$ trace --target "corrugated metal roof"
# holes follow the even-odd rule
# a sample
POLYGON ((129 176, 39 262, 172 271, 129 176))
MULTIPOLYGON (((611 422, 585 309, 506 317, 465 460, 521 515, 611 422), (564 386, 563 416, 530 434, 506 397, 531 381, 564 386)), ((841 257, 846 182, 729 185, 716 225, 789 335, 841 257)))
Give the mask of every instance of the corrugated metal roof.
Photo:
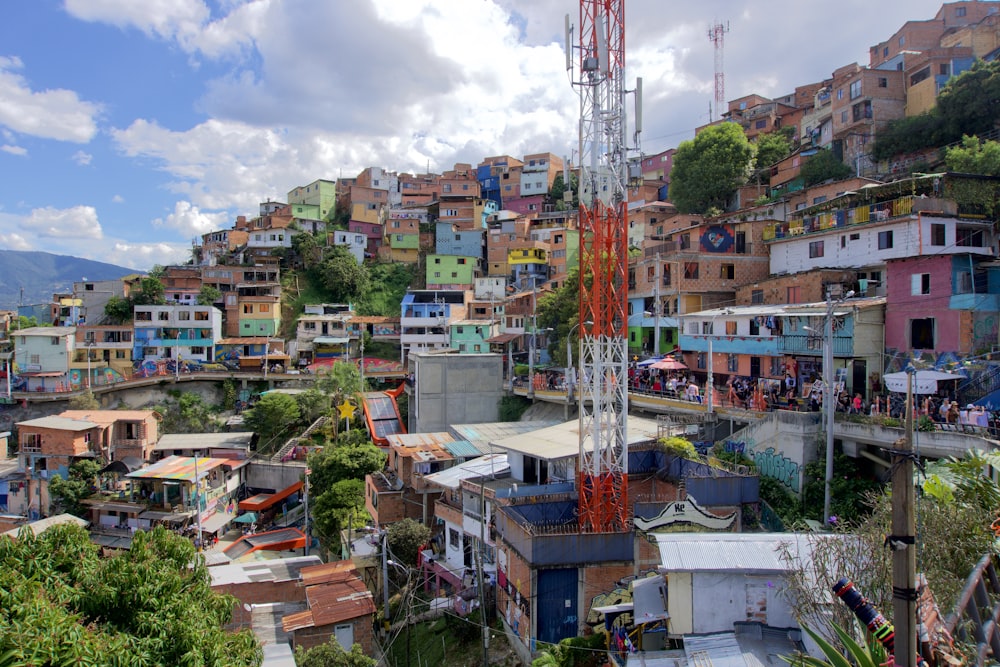
POLYGON ((536 421, 514 422, 498 422, 474 424, 453 425, 449 427, 450 432, 458 439, 470 441, 482 454, 494 453, 490 443, 508 437, 537 430, 562 423, 561 420, 540 420, 536 421))
POLYGON ((179 449, 177 450, 192 449, 227 448, 248 448, 254 436, 253 432, 222 432, 218 433, 172 434, 163 434, 153 449, 156 451, 179 449))
MULTIPOLYGON (((497 448, 512 452, 516 452, 551 461, 579 455, 579 420, 572 420, 558 425, 502 439, 491 443, 497 448)), ((655 440, 657 434, 657 421, 638 417, 628 416, 626 438, 629 445, 655 440)))
POLYGON ((91 421, 80 419, 75 419, 59 416, 49 416, 16 423, 18 427, 45 428, 68 431, 83 431, 99 427, 100 425, 91 421))
POLYGON ((230 563, 214 567, 209 570, 212 586, 268 581, 276 582, 298 580, 302 570, 323 563, 317 555, 309 555, 277 560, 258 561, 246 563, 230 563))
POLYGON ((442 446, 446 443, 454 441, 455 438, 449 433, 445 432, 436 432, 432 433, 400 433, 387 435, 386 438, 390 445, 397 445, 406 447, 429 446, 442 446))
POLYGON ((112 424, 120 421, 139 420, 144 420, 158 414, 153 410, 66 410, 58 414, 58 416, 74 419, 78 419, 90 421, 100 424, 112 424))
MULTIPOLYGON (((126 474, 127 478, 162 479, 181 480, 190 482, 194 481, 196 462, 196 457, 170 456, 161 461, 148 467, 126 474)), ((213 469, 226 465, 232 465, 230 459, 203 457, 197 457, 198 478, 203 478, 213 469)))
POLYGON ((64 524, 70 523, 85 527, 90 523, 73 515, 64 513, 25 524, 14 529, 7 531, 2 534, 11 537, 16 538, 20 529, 27 529, 37 535, 54 526, 64 524))
POLYGON ((312 614, 312 619, 315 626, 323 626, 362 616, 373 614, 376 609, 372 594, 359 578, 355 577, 341 582, 308 586, 306 595, 312 614))
POLYGON ((463 479, 468 479, 506 475, 510 472, 507 454, 493 454, 480 457, 449 468, 443 471, 424 476, 424 481, 448 488, 455 489, 460 486, 463 479))
POLYGON ((727 571, 783 573, 796 569, 798 565, 782 560, 781 555, 783 549, 799 559, 809 560, 816 539, 839 539, 835 536, 798 533, 761 533, 745 534, 723 533, 650 533, 649 536, 660 549, 661 568, 667 572, 700 572, 727 571))
POLYGON ((300 573, 301 580, 303 585, 310 586, 319 584, 343 581, 349 578, 357 576, 357 569, 352 560, 341 560, 328 563, 322 563, 303 568, 300 573))
POLYGON ((477 447, 467 440, 457 440, 445 443, 445 447, 455 458, 473 458, 482 455, 477 447))
POLYGON ((742 651, 733 632, 728 632, 708 635, 684 635, 684 650, 690 665, 712 665, 712 667, 747 667, 742 651))

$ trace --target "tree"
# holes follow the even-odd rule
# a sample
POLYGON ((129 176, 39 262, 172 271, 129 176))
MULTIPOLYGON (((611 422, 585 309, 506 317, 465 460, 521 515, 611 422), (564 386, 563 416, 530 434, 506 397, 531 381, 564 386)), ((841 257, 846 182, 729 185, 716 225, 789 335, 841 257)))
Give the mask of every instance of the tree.
POLYGON ((376 660, 363 654, 360 644, 354 644, 349 652, 345 651, 340 645, 335 637, 331 636, 328 643, 316 646, 305 652, 301 646, 296 647, 295 659, 297 667, 373 667, 377 664, 376 660))
POLYGON ((972 67, 950 81, 940 93, 937 100, 937 108, 943 121, 943 132, 947 141, 955 141, 964 134, 975 135, 994 129, 997 118, 997 109, 1000 105, 1000 61, 987 62, 978 60, 973 63, 972 67))
POLYGON ((712 208, 725 209, 736 189, 745 183, 753 165, 754 147, 749 141, 738 124, 726 122, 706 128, 692 140, 682 142, 675 153, 670 178, 670 200, 681 213, 704 213, 712 208))
POLYGON ((21 315, 11 322, 11 330, 20 330, 39 326, 36 316, 27 316, 21 315))
POLYGON ((321 263, 316 266, 315 270, 316 274, 334 302, 339 303, 349 303, 358 299, 368 288, 370 282, 367 269, 363 264, 359 264, 355 257, 345 248, 338 245, 327 250, 321 263))
POLYGON ((49 482, 49 493, 52 505, 56 510, 68 512, 75 515, 83 517, 87 511, 80 502, 96 493, 95 483, 101 466, 96 461, 89 459, 83 459, 75 462, 68 468, 68 475, 66 479, 56 473, 49 482))
POLYGON ((351 521, 351 517, 367 515, 364 508, 365 500, 365 481, 356 479, 345 479, 336 483, 325 492, 317 496, 311 511, 314 527, 324 547, 329 551, 336 550, 340 542, 340 531, 351 521))
POLYGON ((95 410, 100 408, 100 404, 94 395, 90 387, 87 387, 82 393, 69 399, 68 404, 69 409, 74 410, 95 410))
POLYGON ((268 393, 261 397, 253 407, 245 413, 245 423, 247 427, 259 434, 260 448, 265 451, 269 451, 278 444, 276 441, 278 437, 287 434, 289 430, 298 424, 300 417, 300 409, 294 398, 288 394, 268 393))
POLYGON ((104 317, 105 321, 111 324, 123 324, 132 321, 133 317, 133 306, 131 300, 120 296, 115 295, 110 297, 104 308, 104 317))
POLYGON ((556 210, 565 210, 568 208, 576 209, 579 205, 578 194, 578 177, 574 172, 570 176, 570 182, 568 186, 571 196, 571 202, 568 206, 565 201, 565 193, 567 190, 567 185, 564 181, 562 173, 558 173, 554 179, 548 195, 550 202, 554 203, 556 210))
POLYGON ((152 667, 156 665, 255 666, 262 662, 262 648, 249 629, 233 633, 223 628, 231 619, 237 599, 212 591, 206 566, 196 560, 192 542, 162 528, 134 534, 130 549, 103 558, 83 527, 60 524, 37 536, 30 531, 22 531, 17 539, 0 538, 0 662, 5 665, 91 665, 124 664, 152 667))
POLYGON ((806 187, 830 180, 835 181, 847 178, 853 174, 852 169, 839 160, 831 150, 821 149, 809 158, 801 168, 800 175, 806 187))
POLYGON ((962 139, 961 145, 947 149, 945 153, 945 162, 949 171, 992 176, 1000 176, 1000 143, 991 140, 981 143, 977 137, 965 135, 962 139))
MULTIPOLYGON (((571 267, 560 287, 539 297, 536 308, 539 328, 553 328, 553 333, 549 337, 548 351, 552 359, 561 360, 566 358, 566 338, 579 320, 579 296, 580 290, 579 267, 571 267)), ((570 342, 575 352, 575 339, 570 342)), ((579 327, 573 333, 579 337, 579 327)))
POLYGON ((381 470, 385 464, 386 454, 369 440, 364 443, 329 445, 313 452, 309 456, 308 460, 311 471, 310 481, 316 493, 322 493, 338 482, 347 479, 365 480, 365 475, 381 470))
POLYGON ((149 275, 141 278, 138 289, 132 296, 131 301, 133 305, 161 305, 165 303, 165 289, 161 280, 153 275, 149 275))
POLYGON ((755 171, 762 176, 762 182, 769 182, 770 174, 769 168, 789 155, 792 149, 792 142, 785 133, 779 131, 761 135, 757 138, 756 145, 755 171))
POLYGON ((294 397, 300 409, 301 418, 304 422, 311 423, 330 410, 330 397, 314 386, 299 394, 294 397))
POLYGON ((163 416, 160 429, 164 433, 196 433, 215 432, 219 430, 222 425, 210 406, 206 404, 198 393, 173 391, 169 395, 174 400, 169 400, 163 405, 157 407, 157 411, 163 416))
POLYGON ((314 234, 307 232, 301 232, 292 236, 291 243, 292 249, 299 258, 304 269, 310 269, 317 265, 322 259, 323 255, 323 249, 314 234))
POLYGON ((223 296, 222 291, 211 285, 203 285, 197 297, 196 301, 197 305, 210 306, 222 300, 223 296))
POLYGON ((407 518, 389 525, 387 532, 387 537, 389 552, 406 567, 415 567, 417 562, 417 556, 421 547, 427 543, 431 535, 430 529, 413 519, 407 518))

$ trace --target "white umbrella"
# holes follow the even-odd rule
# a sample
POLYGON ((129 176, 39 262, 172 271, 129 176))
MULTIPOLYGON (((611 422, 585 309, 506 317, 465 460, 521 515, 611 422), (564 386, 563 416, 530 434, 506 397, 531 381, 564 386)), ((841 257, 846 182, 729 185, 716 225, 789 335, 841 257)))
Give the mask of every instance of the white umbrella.
MULTIPOLYGON (((913 393, 918 394, 933 394, 938 392, 938 382, 945 381, 952 381, 964 379, 961 375, 932 370, 919 370, 914 373, 913 384, 913 393)), ((905 372, 886 374, 884 378, 886 387, 891 391, 906 393, 909 375, 905 372)))

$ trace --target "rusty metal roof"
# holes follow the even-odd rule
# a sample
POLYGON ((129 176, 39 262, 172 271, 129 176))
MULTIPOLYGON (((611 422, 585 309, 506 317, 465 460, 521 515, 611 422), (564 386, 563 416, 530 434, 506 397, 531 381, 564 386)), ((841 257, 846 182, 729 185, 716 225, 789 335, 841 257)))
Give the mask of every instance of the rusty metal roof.
POLYGON ((328 563, 313 565, 302 569, 301 574, 301 580, 303 585, 310 586, 319 584, 343 581, 351 577, 357 577, 357 568, 351 560, 342 560, 328 563))
MULTIPOLYGON (((372 594, 356 575, 339 582, 323 583, 307 586, 306 597, 311 609, 286 616, 282 620, 283 631, 290 632, 303 628, 323 626, 373 614, 376 609, 372 594)), ((304 568, 303 572, 308 569, 316 568, 304 568)))

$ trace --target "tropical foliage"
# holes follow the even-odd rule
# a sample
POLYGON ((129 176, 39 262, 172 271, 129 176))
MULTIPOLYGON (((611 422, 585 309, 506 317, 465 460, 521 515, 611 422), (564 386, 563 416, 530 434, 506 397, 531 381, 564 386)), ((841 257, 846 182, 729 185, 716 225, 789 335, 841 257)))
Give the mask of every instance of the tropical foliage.
POLYGON ((22 531, 17 540, 0 536, 0 667, 19 665, 73 665, 154 667, 159 665, 223 667, 261 664, 262 649, 249 629, 234 633, 222 629, 231 619, 236 599, 212 592, 206 566, 198 562, 191 542, 163 529, 135 533, 130 550, 103 559, 84 528, 62 524, 36 536, 29 530, 22 531))
POLYGON ((365 655, 359 644, 354 644, 349 652, 342 648, 334 636, 326 643, 312 648, 307 651, 303 650, 301 646, 296 647, 295 659, 297 667, 373 667, 377 664, 376 660, 365 655))
POLYGON ((56 511, 63 511, 83 517, 85 513, 84 507, 80 502, 96 493, 95 481, 101 466, 95 461, 90 459, 83 459, 75 462, 68 468, 68 475, 66 479, 57 474, 52 477, 49 484, 49 493, 52 504, 56 511))
POLYGON ((733 123, 722 123, 706 128, 692 140, 681 142, 674 155, 670 179, 670 199, 681 213, 706 213, 711 209, 724 210, 735 191, 746 182, 751 171, 756 148, 750 143, 739 124, 733 123))

